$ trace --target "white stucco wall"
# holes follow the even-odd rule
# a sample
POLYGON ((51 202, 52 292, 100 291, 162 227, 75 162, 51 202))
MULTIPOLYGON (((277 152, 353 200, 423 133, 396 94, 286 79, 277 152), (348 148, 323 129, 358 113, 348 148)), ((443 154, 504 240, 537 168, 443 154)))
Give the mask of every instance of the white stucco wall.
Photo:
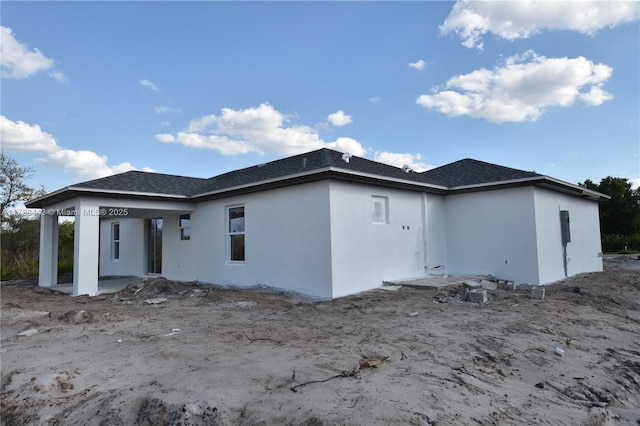
POLYGON ((193 281, 197 280, 198 274, 195 268, 196 262, 196 258, 199 254, 195 251, 202 234, 193 232, 195 222, 202 226, 202 221, 198 221, 199 213, 196 211, 192 212, 181 211, 177 212, 164 212, 161 216, 163 220, 162 239, 162 266, 161 275, 173 280, 182 281, 193 281), (180 235, 179 220, 179 215, 190 213, 191 230, 191 239, 187 240, 182 240, 180 235))
POLYGON ((333 274, 333 296, 337 297, 377 287, 385 280, 419 277, 425 275, 424 225, 422 219, 422 197, 421 193, 335 181, 331 181, 331 243, 333 274), (373 223, 373 196, 387 197, 388 203, 388 224, 373 223))
POLYGON ((602 270, 597 203, 535 187, 517 188, 444 196, 332 180, 304 184, 196 204, 102 200, 100 205, 137 207, 137 216, 101 220, 100 275, 145 275, 147 271, 147 234, 145 219, 155 217, 163 218, 163 256, 162 275, 173 280, 244 286, 262 285, 292 290, 320 298, 338 297, 377 287, 384 281, 446 273, 454 275, 487 274, 528 283, 547 283, 564 277, 559 215, 560 210, 570 210, 572 242, 568 244, 569 274, 602 270), (227 208, 236 205, 245 206, 246 261, 239 263, 229 262, 227 208), (388 203, 388 223, 373 223, 373 196, 384 197, 388 203), (115 221, 121 225, 120 260, 111 260, 111 225, 115 221), (178 214, 191 212, 191 239, 186 241, 179 239, 178 214))
POLYGON ((447 248, 446 209, 445 197, 439 195, 427 194, 422 194, 423 201, 426 242, 425 271, 427 275, 437 275, 448 274, 447 248))
POLYGON ((596 202, 576 197, 570 197, 548 190, 535 188, 535 210, 537 229, 537 240, 539 264, 539 283, 544 284, 565 278, 560 225, 560 210, 569 210, 571 235, 571 241, 567 245, 567 270, 568 276, 586 272, 597 272, 602 271, 601 245, 598 206, 596 202))
POLYGON ((447 196, 445 200, 446 212, 447 247, 448 273, 461 275, 470 274, 494 275, 500 278, 511 279, 517 282, 535 283, 540 279, 538 275, 534 199, 534 191, 532 187, 526 187, 453 195, 447 196))
POLYGON ((263 285, 296 291, 315 297, 332 298, 329 220, 329 182, 323 181, 200 203, 192 214, 191 252, 194 258, 195 280, 217 284, 247 286, 263 285), (228 262, 227 207, 235 205, 245 205, 245 263, 228 262))
POLYGON ((101 276, 143 276, 146 271, 144 243, 145 239, 144 226, 144 220, 137 218, 126 218, 107 219, 100 220, 100 261, 99 272, 101 276), (120 255, 119 259, 113 259, 112 252, 112 224, 117 222, 120 226, 120 255))

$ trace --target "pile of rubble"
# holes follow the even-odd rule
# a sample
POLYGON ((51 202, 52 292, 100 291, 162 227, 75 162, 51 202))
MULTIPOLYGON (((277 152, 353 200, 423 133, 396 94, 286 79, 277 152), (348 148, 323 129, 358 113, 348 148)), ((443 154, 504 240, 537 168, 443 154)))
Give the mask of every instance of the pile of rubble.
POLYGON ((544 300, 545 294, 545 286, 522 283, 516 285, 514 281, 505 279, 501 279, 490 277, 488 279, 474 280, 466 280, 463 284, 465 290, 462 299, 470 302, 479 303, 485 303, 488 301, 487 294, 491 292, 504 291, 525 291, 530 292, 532 299, 540 300, 544 300))

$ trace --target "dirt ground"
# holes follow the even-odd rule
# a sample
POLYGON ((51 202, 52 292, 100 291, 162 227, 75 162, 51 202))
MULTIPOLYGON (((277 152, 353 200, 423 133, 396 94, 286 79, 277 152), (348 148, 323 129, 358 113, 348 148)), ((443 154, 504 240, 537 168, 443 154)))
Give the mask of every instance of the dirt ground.
POLYGON ((101 425, 628 425, 640 424, 640 261, 630 256, 607 260, 605 272, 579 275, 546 287, 545 300, 533 300, 527 291, 492 290, 485 305, 461 300, 465 289, 461 285, 438 290, 403 287, 396 291, 375 290, 331 301, 316 301, 268 290, 241 290, 155 279, 134 283, 117 294, 71 297, 35 287, 32 282, 4 283, 1 288, 2 424, 101 425))

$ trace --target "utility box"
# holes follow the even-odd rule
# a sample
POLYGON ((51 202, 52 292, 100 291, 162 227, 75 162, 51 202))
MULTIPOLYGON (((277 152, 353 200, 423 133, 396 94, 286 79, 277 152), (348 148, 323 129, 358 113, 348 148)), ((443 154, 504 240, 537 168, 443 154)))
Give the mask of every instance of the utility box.
POLYGON ((568 210, 561 210, 560 212, 561 228, 562 244, 565 245, 569 242, 571 242, 570 229, 570 219, 568 210))

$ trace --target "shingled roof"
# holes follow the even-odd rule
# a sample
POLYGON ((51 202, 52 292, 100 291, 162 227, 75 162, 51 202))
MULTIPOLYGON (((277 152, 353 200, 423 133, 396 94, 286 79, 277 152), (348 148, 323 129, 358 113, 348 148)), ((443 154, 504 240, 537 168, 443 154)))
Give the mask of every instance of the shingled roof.
POLYGON ((73 185, 74 188, 82 188, 102 190, 141 193, 175 195, 188 196, 199 191, 207 181, 206 179, 164 174, 138 171, 130 171, 118 174, 73 185))
POLYGON ((423 172, 422 175, 429 180, 440 184, 449 188, 453 188, 463 186, 477 185, 541 177, 544 177, 538 173, 520 170, 467 158, 436 168, 423 172))
POLYGON ((354 156, 348 156, 348 162, 344 158, 344 153, 325 148, 246 168, 234 171, 210 178, 201 188, 201 192, 219 191, 229 188, 257 183, 311 172, 322 169, 330 168, 401 180, 407 180, 422 183, 432 183, 429 178, 418 173, 407 173, 401 168, 354 156))
POLYGON ((170 198, 197 201, 205 200, 214 196, 224 196, 231 191, 257 191, 267 185, 285 186, 298 182, 302 179, 323 179, 328 177, 342 179, 353 179, 363 182, 408 188, 417 187, 421 190, 443 193, 462 188, 466 190, 480 189, 509 184, 552 184, 557 189, 561 188, 573 192, 588 191, 591 198, 600 198, 600 194, 533 172, 520 170, 471 159, 465 159, 420 173, 325 148, 226 173, 206 179, 137 171, 131 171, 66 187, 27 203, 27 207, 41 207, 48 202, 60 201, 84 193, 95 195, 158 198, 170 198))

